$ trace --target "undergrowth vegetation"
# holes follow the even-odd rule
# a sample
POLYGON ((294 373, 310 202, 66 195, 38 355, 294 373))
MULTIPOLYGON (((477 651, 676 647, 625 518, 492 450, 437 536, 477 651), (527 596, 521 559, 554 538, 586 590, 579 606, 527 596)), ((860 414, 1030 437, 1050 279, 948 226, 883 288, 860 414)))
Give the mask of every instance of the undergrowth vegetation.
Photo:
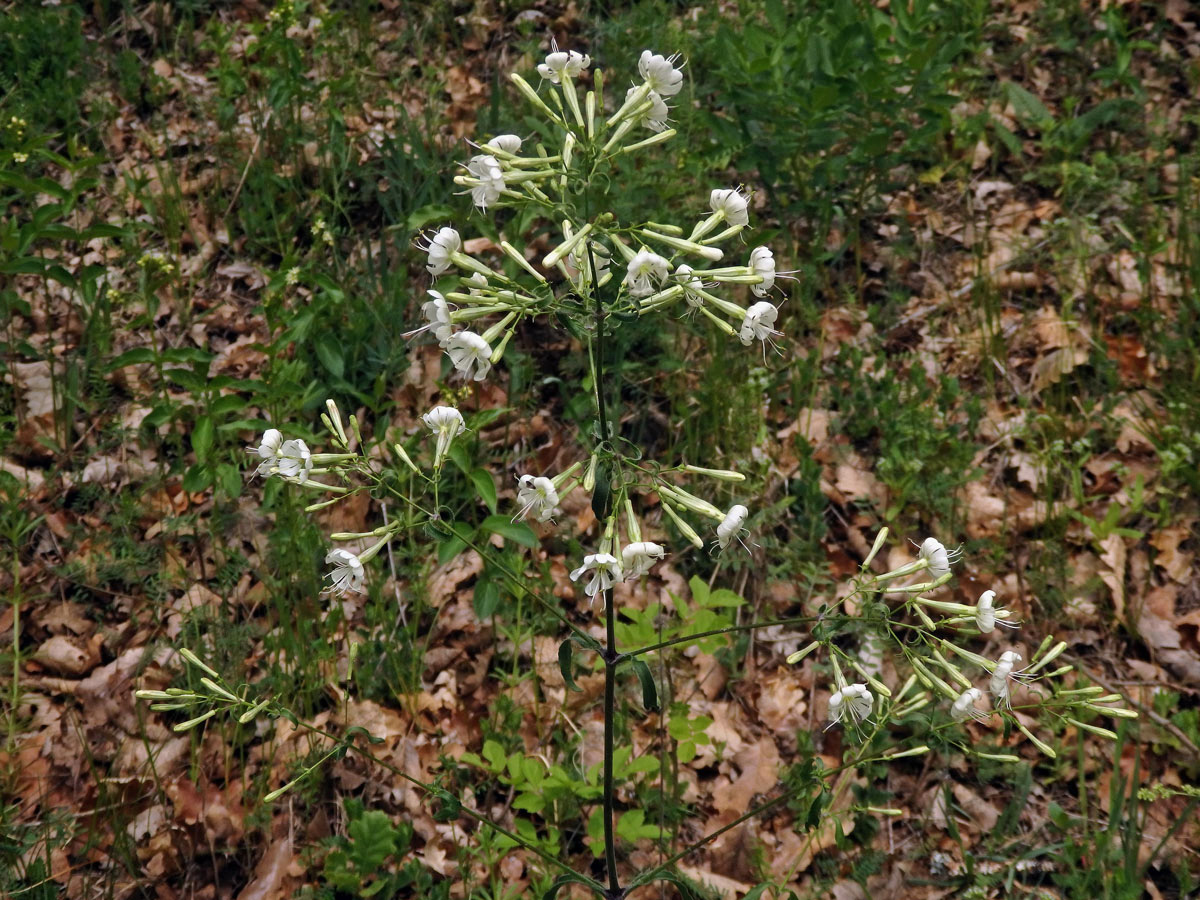
MULTIPOLYGON (((715 486, 709 499, 723 510, 750 495, 751 552, 712 554, 680 543, 644 587, 621 594, 620 646, 645 646, 762 620, 822 617, 858 572, 883 524, 902 540, 963 543, 967 564, 944 598, 969 605, 991 587, 1024 623, 1013 643, 1030 660, 1044 637, 1065 641, 1081 688, 1098 684, 1143 713, 1138 722, 1082 721, 1120 733, 1116 745, 1062 721, 1045 739, 1055 756, 1015 749, 1020 733, 964 726, 987 750, 1023 761, 972 763, 950 742, 919 758, 865 764, 838 808, 808 786, 843 757, 844 729, 825 729, 833 676, 827 660, 783 661, 815 637, 809 626, 733 631, 654 661, 660 713, 644 714, 636 679, 621 688, 616 839, 637 868, 651 867, 761 801, 789 795, 754 826, 738 826, 687 861, 688 889, 740 897, 776 882, 779 896, 873 896, 1184 897, 1195 891, 1200 595, 1194 572, 1200 455, 1200 292, 1197 14, 1185 4, 936 0, 710 4, 286 2, 0 3, 0 541, 5 729, 0 770, 0 891, 13 896, 233 896, 516 897, 547 889, 554 876, 527 844, 603 875, 601 664, 575 655, 576 694, 559 671, 562 623, 532 596, 555 597, 574 628, 600 621, 569 573, 603 537, 587 502, 567 503, 554 531, 511 522, 518 477, 586 464, 595 390, 578 335, 524 322, 504 352, 503 375, 464 384, 436 345, 412 338, 430 285, 419 235, 457 221, 472 253, 514 270, 498 245, 520 233, 540 261, 563 237, 517 209, 481 216, 453 180, 477 143, 502 132, 551 143, 506 76, 534 71, 554 39, 618 73, 644 49, 682 54, 684 83, 671 108, 672 152, 621 156, 607 191, 619 221, 648 208, 688 212, 715 185, 747 187, 756 234, 797 277, 777 285, 782 354, 752 352, 702 322, 631 322, 612 333, 604 362, 621 438, 647 456, 739 470, 751 488, 715 486), (329 438, 317 423, 330 397, 390 447, 433 448, 420 416, 437 404, 461 409, 467 429, 450 448, 438 507, 455 527, 400 532, 376 561, 362 596, 329 596, 325 536, 399 521, 409 468, 315 518, 303 509, 320 498, 251 474, 246 447, 277 422, 315 448, 329 438), (173 648, 188 647, 240 697, 244 685, 294 721, 218 717, 177 733, 178 717, 133 701, 133 687, 204 694, 203 671, 179 663, 173 648), (464 801, 516 837, 457 818, 464 801), (432 803, 403 779, 440 775, 432 803)), ((901 546, 879 558, 880 573, 915 558, 901 546)), ((997 656, 1002 644, 984 635, 973 651, 997 656)))

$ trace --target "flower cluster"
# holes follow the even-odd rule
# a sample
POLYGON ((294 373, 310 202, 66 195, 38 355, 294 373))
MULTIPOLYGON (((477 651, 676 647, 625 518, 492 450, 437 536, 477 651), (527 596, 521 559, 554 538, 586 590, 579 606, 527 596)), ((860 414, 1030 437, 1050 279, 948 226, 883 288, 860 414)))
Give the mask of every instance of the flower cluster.
POLYGON ((313 457, 304 441, 299 439, 284 440, 280 431, 272 428, 265 431, 258 447, 248 448, 262 460, 258 466, 255 474, 265 477, 275 475, 302 483, 307 481, 313 469, 313 457))

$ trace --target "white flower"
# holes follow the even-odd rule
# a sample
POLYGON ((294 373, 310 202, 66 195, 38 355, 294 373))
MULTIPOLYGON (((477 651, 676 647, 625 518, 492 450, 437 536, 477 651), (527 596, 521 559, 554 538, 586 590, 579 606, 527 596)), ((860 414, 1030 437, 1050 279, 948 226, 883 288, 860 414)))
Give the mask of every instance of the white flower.
POLYGON ((745 506, 738 504, 731 507, 716 529, 718 543, 721 549, 725 549, 732 540, 739 537, 744 528, 744 524, 749 512, 745 506))
POLYGON ((931 576, 934 580, 950 572, 950 566, 960 560, 962 553, 961 547, 949 552, 944 545, 933 537, 929 537, 924 540, 920 547, 919 558, 928 561, 928 568, 931 576))
POLYGON ((665 549, 659 544, 652 542, 634 542, 622 547, 622 559, 626 580, 632 580, 647 574, 654 564, 665 556, 665 549))
POLYGON ((668 274, 668 263, 666 259, 648 250, 643 249, 639 251, 629 263, 624 283, 633 297, 642 297, 652 295, 661 284, 668 274))
MULTIPOLYGON (((646 126, 657 133, 664 131, 667 127, 667 122, 670 110, 659 94, 651 90, 645 99, 651 102, 651 107, 641 114, 639 121, 646 126)), ((638 90, 635 86, 627 91, 626 100, 638 90)))
POLYGON ((759 301, 746 310, 739 334, 740 339, 743 344, 749 346, 755 339, 766 342, 773 336, 781 334, 773 329, 777 317, 778 311, 776 307, 767 301, 759 301))
POLYGON ((703 283, 699 276, 695 276, 693 268, 685 264, 680 264, 673 274, 677 282, 684 287, 686 303, 693 308, 700 308, 703 304, 703 300, 697 292, 703 289, 703 283))
POLYGON ((440 344, 444 346, 452 334, 452 325, 449 305, 442 293, 431 289, 426 292, 433 298, 422 305, 422 312, 428 321, 429 325, 440 344))
POLYGON ((538 65, 537 69, 540 75, 555 84, 559 84, 564 78, 574 78, 590 65, 590 57, 577 51, 558 51, 555 45, 554 51, 547 56, 544 63, 538 65))
POLYGON ((829 702, 828 712, 831 723, 846 721, 850 724, 857 725, 868 718, 873 710, 873 696, 865 684, 855 683, 834 692, 831 696, 829 702))
POLYGON ((282 442, 282 435, 280 431, 272 428, 265 431, 260 444, 257 448, 252 447, 248 448, 251 452, 255 452, 262 461, 256 469, 256 475, 266 477, 271 474, 271 469, 278 465, 279 452, 282 442))
POLYGON ((710 207, 714 213, 720 213, 729 225, 740 225, 744 226, 748 224, 748 198, 741 193, 739 189, 714 189, 710 195, 710 207))
POLYGON ((460 250, 462 246, 462 241, 457 231, 449 227, 443 227, 436 232, 424 249, 428 254, 427 272, 436 277, 450 268, 450 256, 460 250))
POLYGON ((774 258, 771 250, 763 245, 754 249, 750 256, 749 265, 755 274, 763 278, 762 283, 751 285, 751 290, 756 296, 765 297, 773 286, 775 281, 776 269, 774 258))
POLYGON ((435 467, 439 466, 452 440, 466 428, 464 420, 457 409, 445 406, 437 406, 422 416, 423 421, 437 437, 437 443, 435 453, 435 467))
POLYGON ((600 593, 609 589, 622 578, 622 569, 621 564, 612 554, 602 553, 586 555, 583 564, 569 574, 571 580, 576 581, 586 572, 593 572, 592 578, 584 588, 586 595, 594 598, 600 593))
POLYGON ((1008 610, 995 606, 996 591, 989 590, 981 594, 975 608, 975 619, 978 630, 982 633, 991 633, 997 624, 1010 628, 1016 629, 1019 623, 1015 623, 1006 621, 1011 614, 1008 610))
POLYGON ((325 558, 327 564, 333 564, 334 568, 327 576, 331 580, 330 592, 339 595, 343 595, 348 592, 362 593, 365 579, 365 572, 361 561, 355 554, 343 549, 334 549, 329 552, 325 558))
POLYGON ((641 55, 638 66, 639 73, 654 92, 665 97, 673 96, 679 92, 682 86, 683 74, 674 64, 678 58, 678 54, 668 58, 645 49, 641 55))
POLYGON ((1010 650, 1002 653, 990 677, 989 690, 998 702, 1007 706, 1011 706, 1011 683, 1030 677, 1021 671, 1013 671, 1022 660, 1022 656, 1015 651, 1010 650))
POLYGON ((520 148, 522 143, 522 138, 513 134, 502 134, 494 137, 486 142, 485 146, 515 155, 520 148))
POLYGON ((952 718, 959 722, 969 718, 980 720, 987 718, 987 714, 982 712, 976 708, 976 702, 982 698, 982 692, 977 688, 968 688, 959 695, 952 705, 951 710, 952 718))
POLYGON ((558 510, 559 497, 551 479, 544 477, 536 477, 529 475, 522 475, 519 479, 519 486, 517 494, 517 502, 520 507, 516 517, 531 516, 540 522, 547 522, 558 510))
POLYGON ((463 331, 451 336, 444 346, 450 356, 455 368, 469 378, 480 381, 485 378, 491 367, 490 359, 493 348, 479 335, 470 331, 463 331))
POLYGON ((472 202, 482 209, 496 202, 506 188, 501 165, 493 156, 482 154, 472 157, 467 166, 468 173, 481 182, 471 187, 472 202))
POLYGON ((468 287, 468 293, 472 296, 482 296, 482 290, 489 287, 489 282, 486 276, 479 272, 475 272, 467 279, 468 287))
POLYGON ((282 476, 286 478, 295 478, 302 484, 307 481, 312 465, 311 454, 304 441, 296 438, 282 443, 276 458, 275 469, 282 476))

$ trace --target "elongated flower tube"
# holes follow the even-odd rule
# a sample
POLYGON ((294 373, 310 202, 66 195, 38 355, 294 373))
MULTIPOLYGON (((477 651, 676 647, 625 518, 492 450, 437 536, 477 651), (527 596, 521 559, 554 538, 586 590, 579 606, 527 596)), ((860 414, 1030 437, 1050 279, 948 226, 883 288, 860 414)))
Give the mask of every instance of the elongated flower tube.
POLYGON ((313 465, 310 451, 303 440, 293 439, 282 443, 278 453, 273 471, 285 478, 296 479, 300 484, 307 481, 313 465))
POLYGON ((830 696, 828 713, 831 725, 843 722, 856 726, 867 719, 873 713, 874 698, 867 686, 861 683, 853 683, 836 691, 830 696))
POLYGON ((744 524, 749 513, 745 506, 737 504, 730 508, 722 522, 716 527, 717 537, 717 542, 722 550, 726 548, 732 540, 739 539, 742 532, 746 531, 744 524))
POLYGON ((586 572, 591 572, 592 576, 584 588, 585 593, 593 599, 602 592, 607 590, 622 579, 622 567, 617 558, 607 553, 587 554, 581 566, 569 573, 571 581, 578 581, 586 572))
POLYGON ((723 253, 719 248, 705 246, 676 236, 659 233, 649 229, 644 228, 638 230, 642 236, 664 244, 676 250, 698 256, 711 261, 718 261, 723 257, 723 253))
POLYGON ((678 55, 667 57, 644 50, 641 55, 638 65, 639 73, 654 92, 664 97, 673 96, 679 92, 682 86, 683 74, 675 65, 678 55))
POLYGON ((657 486, 658 492, 692 512, 707 516, 719 522, 726 518, 726 514, 709 502, 697 497, 684 489, 661 482, 657 486))
MULTIPOLYGON (((572 234, 543 258, 543 265, 548 268, 555 265, 579 246, 593 229, 593 223, 588 223, 572 234)), ((570 228, 570 222, 563 222, 564 232, 570 228)))
POLYGON ((470 331, 462 331, 450 337, 444 346, 455 368, 466 377, 481 382, 487 375, 491 367, 492 347, 479 335, 470 331))
POLYGON ((552 480, 541 476, 536 477, 527 474, 519 477, 519 486, 517 494, 517 501, 519 509, 515 518, 529 516, 540 522, 547 522, 558 512, 559 495, 552 480))
POLYGON ((751 285, 751 290, 757 297, 765 297, 774 285, 776 269, 773 253, 765 246, 756 247, 751 253, 749 264, 754 273, 763 279, 761 283, 751 285))
POLYGON ((325 556, 325 563, 333 565, 333 569, 327 576, 330 580, 331 584, 329 591, 334 594, 340 596, 350 592, 362 593, 365 580, 365 570, 359 557, 349 551, 342 549, 333 549, 325 556))
POLYGON ((622 550, 622 560, 625 580, 634 580, 646 574, 659 561, 665 556, 665 549, 657 543, 639 541, 626 545, 622 550))
POLYGON ((460 251, 462 246, 461 238, 455 229, 448 227, 443 227, 436 232, 423 249, 428 254, 427 271, 432 275, 436 277, 447 271, 451 264, 451 255, 460 251))
POLYGON ((459 411, 452 407, 438 406, 422 416, 423 421, 437 437, 434 466, 439 469, 453 439, 465 429, 465 423, 459 411))
POLYGON ((637 253, 629 264, 624 283, 633 297, 643 297, 651 295, 668 275, 668 263, 665 258, 644 249, 637 253))
POLYGON ((270 475, 273 468, 278 465, 279 452, 283 442, 282 433, 274 428, 265 430, 261 441, 257 448, 252 446, 247 449, 258 456, 262 461, 257 468, 255 474, 259 476, 266 477, 270 475))

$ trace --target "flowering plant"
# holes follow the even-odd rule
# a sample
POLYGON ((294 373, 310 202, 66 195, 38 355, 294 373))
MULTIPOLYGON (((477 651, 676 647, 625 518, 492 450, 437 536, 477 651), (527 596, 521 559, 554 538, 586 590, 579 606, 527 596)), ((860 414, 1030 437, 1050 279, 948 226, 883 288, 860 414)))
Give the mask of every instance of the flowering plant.
MULTIPOLYGON (((636 63, 640 80, 617 101, 607 94, 603 74, 595 70, 581 99, 577 84, 592 67, 588 54, 555 48, 537 68, 541 90, 514 73, 513 85, 546 121, 544 144, 506 133, 484 141, 455 179, 483 215, 502 209, 520 209, 519 223, 548 222, 555 242, 546 253, 499 240, 500 258, 489 262, 471 255, 457 227, 444 224, 418 244, 433 280, 421 309, 425 324, 411 334, 428 333, 443 350, 456 378, 474 383, 493 377, 523 326, 532 321, 565 329, 586 359, 595 408, 595 428, 580 437, 583 458, 562 472, 520 474, 511 516, 549 524, 576 489, 587 494, 597 522, 593 548, 568 575, 604 619, 597 635, 573 622, 515 571, 500 571, 554 615, 569 633, 558 652, 564 682, 571 688, 576 649, 590 651, 603 669, 604 752, 600 793, 605 879, 600 882, 466 806, 437 785, 420 785, 440 800, 447 815, 471 815, 563 872, 550 891, 574 881, 611 900, 658 879, 686 884, 675 864, 716 836, 711 834, 656 865, 630 874, 618 860, 616 747, 618 674, 633 672, 649 709, 657 708, 658 686, 645 657, 705 636, 691 633, 641 646, 618 647, 616 585, 646 576, 671 552, 691 546, 717 553, 752 552, 754 515, 744 502, 718 508, 691 482, 745 483, 738 471, 648 459, 619 432, 606 343, 623 322, 673 311, 696 312, 729 343, 775 345, 780 306, 770 300, 780 277, 772 250, 760 245, 744 255, 734 242, 750 224, 752 196, 741 187, 715 187, 708 196, 707 213, 687 223, 616 219, 602 193, 614 181, 602 176, 624 156, 647 151, 673 138, 668 101, 680 94, 684 75, 677 58, 644 51, 636 63), (665 545, 643 536, 651 509, 655 528, 678 538, 665 545), (751 297, 731 298, 744 285, 751 297)), ((973 606, 935 598, 963 554, 927 537, 912 562, 878 575, 871 567, 889 532, 883 528, 846 596, 814 615, 728 626, 715 632, 804 626, 809 642, 787 659, 831 674, 826 718, 844 731, 845 764, 771 798, 736 821, 772 808, 804 790, 817 808, 844 798, 857 766, 929 753, 932 740, 972 756, 1008 763, 1018 759, 1007 746, 979 747, 967 729, 981 729, 999 715, 1050 757, 1055 751, 1029 727, 1030 716, 1056 717, 1076 727, 1112 736, 1080 717, 1132 715, 1098 690, 1052 686, 1070 667, 1046 671, 1066 647, 1046 638, 1023 670, 1020 651, 1006 648, 995 661, 968 648, 968 640, 1014 623, 989 590, 973 606), (896 676, 885 675, 881 656, 891 657, 896 676), (979 708, 987 695, 994 700, 991 713, 979 708)), ((458 408, 440 404, 423 415, 433 447, 391 441, 393 464, 407 479, 386 478, 354 415, 347 425, 331 400, 322 419, 335 453, 311 453, 304 442, 271 428, 253 449, 257 473, 319 496, 307 509, 317 511, 370 488, 402 502, 403 512, 370 532, 330 534, 331 541, 352 545, 327 552, 329 591, 338 596, 363 590, 371 579, 370 564, 396 535, 427 530, 452 535, 487 558, 491 549, 452 530, 441 514, 445 462, 468 425, 458 408)), ((250 704, 204 668, 207 693, 147 693, 161 708, 198 710, 205 702, 246 706, 240 717, 283 713, 266 703, 250 704)), ((182 723, 195 728, 211 711, 182 723)))

